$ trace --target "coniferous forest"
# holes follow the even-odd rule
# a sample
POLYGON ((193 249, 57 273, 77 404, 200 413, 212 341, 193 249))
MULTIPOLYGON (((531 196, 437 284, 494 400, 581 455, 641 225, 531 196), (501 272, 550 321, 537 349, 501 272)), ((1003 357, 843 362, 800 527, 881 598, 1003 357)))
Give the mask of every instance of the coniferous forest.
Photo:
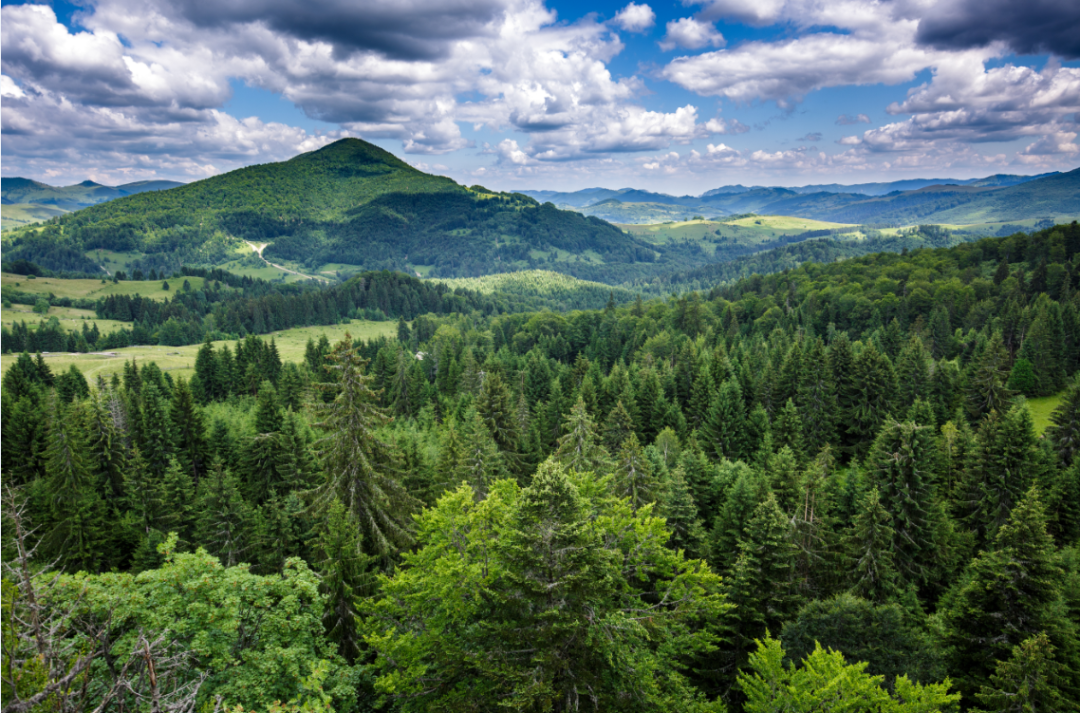
POLYGON ((752 713, 810 711, 1076 711, 1080 700, 1080 225, 956 245, 811 264, 663 299, 616 300, 563 312, 376 272, 327 289, 276 290, 216 275, 216 286, 161 301, 112 296, 95 305, 101 318, 128 319, 150 336, 173 321, 177 344, 203 342, 190 379, 173 376, 151 361, 131 361, 115 376, 87 379, 78 368, 53 371, 29 332, 5 335, 5 348, 23 352, 2 378, 3 610, 0 677, 4 711, 723 711, 752 713), (395 339, 310 341, 301 362, 283 361, 267 332, 298 324, 332 324, 368 309, 399 321, 395 339), (1058 397, 1048 425, 1039 423, 1027 400, 1058 397), (211 342, 224 333, 246 336, 232 348, 211 342))

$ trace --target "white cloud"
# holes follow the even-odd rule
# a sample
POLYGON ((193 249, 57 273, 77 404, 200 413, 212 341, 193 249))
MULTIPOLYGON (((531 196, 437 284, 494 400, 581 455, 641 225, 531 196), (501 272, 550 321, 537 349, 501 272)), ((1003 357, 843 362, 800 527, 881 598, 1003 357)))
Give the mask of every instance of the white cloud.
POLYGON ((612 23, 629 32, 639 33, 651 28, 655 23, 655 13, 649 5, 630 2, 626 7, 619 11, 612 20, 612 23))
POLYGON ((868 115, 862 113, 852 116, 845 114, 841 114, 837 119, 835 123, 838 125, 852 125, 860 123, 872 123, 868 115))
POLYGON ((709 120, 705 125, 705 129, 712 134, 741 134, 749 131, 750 127, 735 119, 729 121, 719 117, 709 120))
POLYGON ((667 23, 665 38, 658 44, 663 51, 670 51, 678 47, 689 49, 699 49, 706 46, 723 47, 726 41, 710 22, 702 22, 694 18, 682 18, 667 23))

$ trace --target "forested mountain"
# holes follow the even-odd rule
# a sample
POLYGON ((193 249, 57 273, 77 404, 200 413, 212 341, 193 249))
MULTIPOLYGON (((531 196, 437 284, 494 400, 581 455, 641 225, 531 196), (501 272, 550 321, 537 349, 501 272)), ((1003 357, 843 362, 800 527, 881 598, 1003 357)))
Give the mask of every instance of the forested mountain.
MULTIPOLYGON (((539 266, 587 278, 601 272, 608 283, 656 271, 656 262, 666 260, 666 251, 637 240, 607 223, 543 205, 523 195, 493 193, 479 186, 465 188, 446 178, 424 174, 377 147, 357 139, 345 139, 282 163, 253 166, 162 192, 145 193, 97 205, 50 221, 43 229, 20 232, 4 259, 26 259, 49 269, 93 271, 97 267, 85 252, 98 249, 144 253, 146 266, 173 270, 181 264, 216 265, 235 257, 236 249, 250 250, 239 241, 268 242, 264 257, 313 268, 329 263, 350 265, 363 269, 397 269, 411 273, 420 266, 433 276, 472 276, 539 266)), ((692 265, 690 261, 672 252, 673 267, 692 265)))
MULTIPOLYGON (((89 384, 77 366, 57 375, 43 356, 20 355, 3 376, 1 466, 5 485, 3 682, 5 702, 89 711, 111 702, 132 710, 159 700, 190 710, 218 707, 299 711, 549 710, 706 711, 868 710, 900 713, 1075 710, 1080 691, 1080 224, 1026 234, 814 264, 675 297, 586 310, 510 314, 478 308, 442 310, 400 321, 396 339, 309 343, 301 363, 282 362, 275 343, 251 335, 233 348, 205 343, 187 380, 146 362, 89 384), (1027 399, 1054 399, 1049 425, 1037 425, 1027 399)), ((430 285, 385 272, 386 294, 420 296, 430 285)))

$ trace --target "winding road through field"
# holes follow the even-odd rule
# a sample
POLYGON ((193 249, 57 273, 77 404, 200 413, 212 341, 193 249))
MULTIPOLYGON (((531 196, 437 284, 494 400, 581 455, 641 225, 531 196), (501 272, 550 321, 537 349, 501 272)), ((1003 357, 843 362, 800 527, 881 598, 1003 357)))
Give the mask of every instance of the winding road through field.
POLYGON ((316 279, 328 283, 333 282, 327 278, 305 274, 268 261, 263 255, 263 251, 268 244, 264 243, 256 245, 257 244, 245 240, 244 242, 250 246, 263 262, 269 266, 285 272, 309 279, 316 279))

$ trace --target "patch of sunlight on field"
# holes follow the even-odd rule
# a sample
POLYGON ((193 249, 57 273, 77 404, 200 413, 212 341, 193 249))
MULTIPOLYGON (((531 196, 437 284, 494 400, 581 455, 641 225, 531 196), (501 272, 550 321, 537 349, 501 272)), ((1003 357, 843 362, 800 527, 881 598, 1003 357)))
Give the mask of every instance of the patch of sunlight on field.
POLYGON ((100 279, 65 279, 41 277, 29 280, 27 276, 3 273, 0 276, 0 287, 46 296, 51 293, 58 297, 98 299, 110 295, 140 295, 147 298, 165 300, 171 298, 175 291, 181 288, 186 279, 189 283, 193 291, 203 288, 205 280, 200 277, 184 277, 150 281, 122 281, 118 283, 107 281, 103 284, 100 279), (163 290, 163 282, 169 282, 169 290, 163 290))
POLYGON ((1051 424, 1050 417, 1052 413, 1062 401, 1064 392, 1053 396, 1028 399, 1027 403, 1031 411, 1037 434, 1041 436, 1051 424))
MULTIPOLYGON (((153 361, 166 372, 189 379, 192 374, 196 355, 201 345, 190 345, 179 347, 157 346, 138 346, 115 349, 108 352, 83 354, 69 353, 51 353, 43 356, 55 374, 68 370, 73 363, 91 382, 99 376, 109 378, 114 373, 121 373, 125 362, 135 358, 138 362, 153 361)), ((316 340, 324 333, 331 343, 339 342, 347 332, 355 339, 371 340, 382 336, 395 337, 397 327, 396 321, 377 322, 352 319, 349 324, 293 328, 259 336, 266 340, 274 339, 283 362, 300 362, 303 358, 308 338, 316 340)), ((0 357, 0 373, 4 373, 15 361, 18 355, 6 354, 0 357)), ((237 342, 226 341, 232 350, 237 342)), ((223 342, 215 342, 217 348, 223 342)))

